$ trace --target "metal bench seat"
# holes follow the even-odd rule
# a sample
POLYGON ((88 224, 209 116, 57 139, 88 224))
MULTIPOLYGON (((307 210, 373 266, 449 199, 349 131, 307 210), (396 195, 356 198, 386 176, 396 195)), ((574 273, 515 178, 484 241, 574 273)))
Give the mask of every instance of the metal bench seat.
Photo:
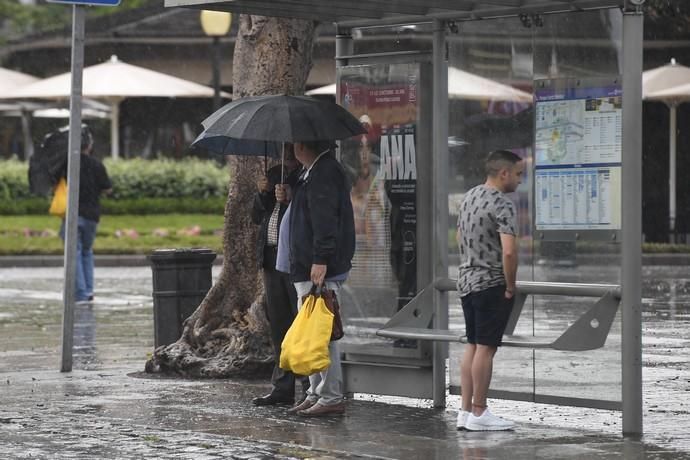
MULTIPOLYGON (((617 312, 620 299, 620 288, 615 285, 543 283, 518 283, 515 303, 503 342, 503 346, 538 349, 550 349, 566 351, 582 351, 600 348, 604 345, 617 312), (528 295, 566 295, 600 297, 594 305, 574 322, 559 336, 553 340, 547 340, 536 337, 512 335, 525 301, 528 295)), ((423 290, 381 328, 377 331, 377 335, 388 338, 441 341, 467 343, 463 331, 429 328, 433 315, 433 290, 448 291, 455 290, 455 283, 448 279, 442 279, 428 286, 423 290)))

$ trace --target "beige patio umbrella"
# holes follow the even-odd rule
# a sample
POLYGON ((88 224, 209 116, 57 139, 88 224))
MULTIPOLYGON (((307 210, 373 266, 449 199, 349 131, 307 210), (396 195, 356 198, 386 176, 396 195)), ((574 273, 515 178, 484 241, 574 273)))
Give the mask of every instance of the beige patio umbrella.
POLYGON ((534 100, 532 94, 526 92, 481 76, 474 74, 452 67, 448 68, 448 94, 449 98, 474 100, 490 100, 520 102, 530 103, 534 100))
POLYGON ((669 64, 643 72, 643 99, 650 101, 657 101, 666 103, 670 111, 669 136, 669 230, 673 233, 675 229, 676 213, 676 186, 677 122, 677 105, 690 100, 690 68, 677 63, 674 58, 669 64))
MULTIPOLYGON (((212 88, 162 73, 125 63, 112 56, 110 60, 104 63, 88 67, 83 70, 83 83, 82 96, 107 101, 111 106, 111 152, 113 158, 119 158, 119 105, 122 100, 133 97, 163 97, 170 98, 193 97, 213 97, 214 92, 212 88)), ((27 85, 13 92, 11 96, 0 95, 0 98, 11 99, 65 99, 70 98, 71 74, 68 72, 27 85)), ((222 93, 223 97, 229 97, 228 93, 222 93)))
MULTIPOLYGON (((531 94, 501 83, 452 67, 448 71, 448 94, 449 98, 458 99, 481 100, 494 100, 532 103, 532 98, 531 94)), ((331 84, 306 92, 307 95, 336 95, 336 84, 331 84)))
POLYGON ((6 94, 11 92, 22 86, 24 86, 39 80, 39 79, 33 76, 23 73, 3 68, 0 67, 0 94, 6 94))

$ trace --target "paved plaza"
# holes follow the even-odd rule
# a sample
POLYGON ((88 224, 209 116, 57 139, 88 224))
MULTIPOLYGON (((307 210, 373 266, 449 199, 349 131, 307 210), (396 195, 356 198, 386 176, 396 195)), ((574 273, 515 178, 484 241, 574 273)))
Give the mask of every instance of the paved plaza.
MULTIPOLYGON (((685 266, 645 266, 644 303, 644 346, 645 436, 641 441, 622 438, 619 412, 496 400, 490 401, 495 412, 515 420, 520 425, 514 433, 469 433, 456 431, 454 424, 460 398, 450 395, 447 410, 433 409, 430 401, 355 394, 344 418, 300 420, 279 407, 251 407, 250 398, 265 393, 269 387, 264 380, 191 380, 149 377, 142 373, 145 360, 154 348, 150 267, 97 267, 97 302, 91 307, 78 307, 76 314, 74 372, 59 373, 59 351, 61 327, 61 268, 0 268, 0 379, 2 403, 0 407, 0 458, 79 458, 284 459, 377 458, 406 459, 500 459, 569 458, 596 459, 621 458, 690 459, 690 274, 685 266)), ((579 270, 594 277, 586 267, 579 270)))

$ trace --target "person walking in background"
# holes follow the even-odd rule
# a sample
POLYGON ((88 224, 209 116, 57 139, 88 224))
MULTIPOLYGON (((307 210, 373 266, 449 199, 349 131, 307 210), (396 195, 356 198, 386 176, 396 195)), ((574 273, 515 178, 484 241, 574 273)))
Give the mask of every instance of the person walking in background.
MULTIPOLYGON (((100 196, 105 193, 110 193, 112 189, 112 184, 105 168, 101 161, 92 156, 93 148, 93 137, 89 128, 84 125, 82 128, 80 166, 79 208, 76 261, 76 286, 75 301, 80 304, 94 301, 94 269, 93 246, 101 213, 100 196)), ((59 234, 64 242, 65 236, 65 221, 63 218, 59 234)))
MULTIPOLYGON (((259 179, 252 210, 252 221, 260 227, 256 246, 258 263, 262 269, 266 300, 266 312, 270 328, 275 357, 275 363, 271 380, 272 386, 271 392, 264 396, 253 398, 252 403, 260 406, 280 404, 293 404, 295 397, 295 375, 289 371, 285 371, 278 366, 282 342, 297 313, 297 294, 288 274, 276 270, 276 266, 279 237, 279 227, 289 203, 289 196, 283 193, 279 201, 276 197, 276 190, 282 190, 282 183, 294 188, 299 175, 299 164, 295 158, 292 145, 285 144, 284 171, 287 177, 282 177, 284 168, 280 165, 273 166, 265 176, 259 179)), ((309 385, 308 377, 301 377, 302 390, 305 395, 309 385)))
POLYGON ((501 342, 513 305, 516 286, 517 258, 517 219, 514 203, 504 194, 513 192, 520 186, 525 164, 519 156, 509 151, 499 150, 489 154, 485 164, 487 177, 486 182, 471 189, 464 197, 460 207, 457 229, 457 240, 460 251, 460 265, 457 285, 465 319, 467 339, 461 365, 462 406, 457 421, 457 428, 475 431, 494 431, 509 430, 514 427, 514 423, 491 414, 487 407, 487 395, 492 375, 493 358, 501 342))
MULTIPOLYGON (((298 304, 314 285, 323 286, 337 292, 348 277, 355 248, 355 234, 353 210, 350 195, 351 185, 342 166, 331 153, 332 142, 309 142, 294 144, 296 158, 303 166, 303 171, 295 188, 292 201, 280 230, 280 238, 289 241, 289 248, 281 244, 278 256, 278 269, 289 270, 297 292, 298 304)), ((343 381, 339 347, 336 341, 331 341, 328 348, 331 364, 325 371, 309 376, 310 386, 307 398, 289 411, 307 417, 338 415, 345 413, 345 404, 343 394, 343 381)))

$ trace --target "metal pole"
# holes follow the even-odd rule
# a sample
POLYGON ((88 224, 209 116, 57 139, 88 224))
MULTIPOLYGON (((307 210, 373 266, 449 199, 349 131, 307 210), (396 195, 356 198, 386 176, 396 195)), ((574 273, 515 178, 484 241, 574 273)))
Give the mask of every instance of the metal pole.
MULTIPOLYGON (((433 29, 433 155, 432 163, 433 173, 433 239, 432 263, 433 279, 448 278, 448 163, 448 86, 447 77, 445 22, 440 20, 434 20, 433 29)), ((448 356, 448 346, 446 342, 434 341, 433 346, 433 398, 435 407, 445 407, 446 397, 446 360, 448 356)), ((449 318, 448 311, 448 293, 435 290, 433 302, 434 310, 434 329, 448 329, 449 318)))
POLYGON ((220 84, 220 63, 221 59, 220 50, 220 36, 213 36, 212 47, 212 84, 214 92, 213 103, 213 110, 214 112, 221 107, 220 84))
POLYGON ((82 74, 84 63, 85 7, 80 5, 73 5, 73 24, 71 70, 70 123, 68 146, 68 198, 65 231, 64 266, 64 277, 63 296, 64 308, 62 330, 62 351, 61 372, 68 372, 72 371, 72 356, 74 321, 74 309, 76 278, 76 263, 77 231, 79 204, 81 136, 81 120, 82 74))
POLYGON ((643 14, 638 10, 623 13, 623 134, 622 150, 623 154, 622 177, 622 265, 621 273, 622 299, 622 401, 623 434, 627 436, 641 436, 643 431, 642 407, 641 326, 641 259, 642 227, 641 222, 642 146, 642 82, 643 14))
MULTIPOLYGON (((352 56, 354 53, 354 42, 351 33, 351 29, 343 29, 336 24, 336 30, 335 49, 336 53, 335 57, 336 67, 336 103, 339 103, 338 98, 341 94, 340 87, 340 80, 338 70, 338 68, 343 67, 348 65, 348 59, 343 56, 352 56)), ((337 158, 340 160, 341 151, 339 147, 337 150, 337 158)))
POLYGON ((669 153, 669 220, 670 242, 675 243, 676 200, 676 171, 677 137, 677 105, 674 103, 670 103, 670 129, 669 138, 670 142, 669 153))
POLYGON ((21 109, 21 119, 22 131, 24 138, 24 160, 28 162, 34 154, 34 147, 33 140, 31 132, 31 115, 27 109, 21 109))
POLYGON ((113 159, 118 159, 120 155, 119 154, 119 100, 112 100, 111 105, 111 155, 113 159))
POLYGON ((335 44, 336 48, 336 68, 344 66, 349 62, 342 57, 348 56, 352 56, 354 52, 354 44, 350 29, 346 29, 336 26, 336 40, 335 44))

